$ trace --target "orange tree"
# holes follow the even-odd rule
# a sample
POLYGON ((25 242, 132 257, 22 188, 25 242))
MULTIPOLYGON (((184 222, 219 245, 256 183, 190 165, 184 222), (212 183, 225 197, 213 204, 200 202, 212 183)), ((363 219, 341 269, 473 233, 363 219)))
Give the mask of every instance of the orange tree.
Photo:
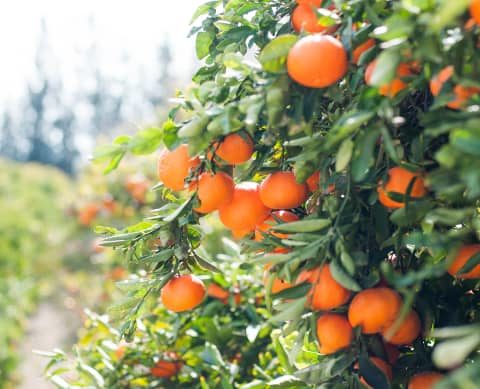
MULTIPOLYGON (((401 387, 474 388, 480 380, 480 344, 479 293, 480 259, 478 202, 480 195, 479 4, 478 0, 322 1, 231 0, 206 2, 194 14, 197 56, 204 63, 192 79, 196 85, 186 92, 161 128, 150 128, 132 137, 120 137, 110 146, 99 150, 97 158, 110 161, 107 170, 115 168, 126 153, 150 153, 165 144, 158 165, 161 195, 170 203, 157 209, 145 223, 105 237, 103 244, 124 250, 127 260, 145 263, 143 279, 131 282, 121 332, 128 340, 134 336, 138 320, 158 298, 179 315, 195 315, 205 293, 201 280, 189 274, 218 270, 214 258, 206 258, 199 249, 204 215, 212 211, 239 242, 247 259, 240 266, 251 274, 261 269, 270 323, 276 323, 282 331, 283 347, 276 353, 283 369, 254 381, 249 387, 401 387), (319 351, 311 359, 299 358, 299 351, 316 342, 319 351), (153 251, 144 242, 158 236, 165 236, 153 251), (182 304, 171 304, 173 287, 182 304)), ((235 382, 221 383, 230 388, 235 382)))

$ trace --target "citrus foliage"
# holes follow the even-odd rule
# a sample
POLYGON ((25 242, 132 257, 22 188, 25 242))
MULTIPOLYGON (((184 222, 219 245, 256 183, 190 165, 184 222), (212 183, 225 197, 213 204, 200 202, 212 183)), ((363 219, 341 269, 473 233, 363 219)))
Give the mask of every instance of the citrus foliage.
MULTIPOLYGON (((478 65, 478 1, 301 1, 313 11, 324 32, 310 34, 312 12, 297 13, 294 32, 289 19, 296 5, 293 1, 229 1, 208 1, 194 15, 197 56, 205 62, 194 76, 195 86, 186 92, 161 129, 150 128, 133 137, 121 137, 98 153, 98 160, 109 160, 108 170, 115 168, 126 153, 149 154, 163 143, 170 151, 163 151, 159 162, 160 194, 168 203, 156 209, 146 221, 118 232, 107 230, 103 245, 120 248, 130 262, 138 263, 144 272, 129 282, 128 299, 115 308, 124 319, 121 331, 128 341, 138 337, 140 318, 151 313, 163 288, 180 273, 219 272, 221 256, 210 256, 201 248, 203 212, 218 208, 220 220, 240 242, 246 260, 239 266, 251 274, 263 272, 264 294, 270 323, 282 329, 284 345, 275 348, 279 369, 273 369, 244 387, 360 387, 367 384, 376 388, 403 387, 422 379, 439 381, 438 388, 468 387, 480 382, 478 284, 479 261, 480 135, 478 65), (221 193, 201 190, 202 174, 232 176, 237 184, 221 179, 221 193), (146 242, 159 237, 161 243, 153 251, 146 242), (310 359, 299 357, 301 349, 313 355, 310 359)), ((196 309, 170 318, 196 317, 204 309, 199 298, 195 300, 196 309)), ((211 387, 233 387, 243 382, 233 377, 234 382, 214 381, 211 387)), ((169 379, 181 384, 183 368, 169 379)), ((198 387, 209 387, 210 381, 194 380, 198 387)))
POLYGON ((28 314, 31 313, 41 292, 42 280, 57 267, 62 257, 58 253, 68 234, 68 226, 63 225, 62 229, 58 228, 64 221, 63 211, 70 192, 70 182, 65 176, 55 169, 32 164, 21 165, 1 160, 0 183, 0 206, 2 213, 0 220, 0 233, 2 243, 0 247, 0 387, 15 387, 14 380, 13 373, 18 362, 17 355, 18 342, 22 336, 28 314))

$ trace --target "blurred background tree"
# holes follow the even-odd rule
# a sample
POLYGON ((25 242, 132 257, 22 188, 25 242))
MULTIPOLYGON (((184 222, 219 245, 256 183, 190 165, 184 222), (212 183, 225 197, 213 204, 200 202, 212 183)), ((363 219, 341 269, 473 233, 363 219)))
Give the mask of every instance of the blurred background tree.
POLYGON ((76 67, 77 88, 67 88, 59 70, 61 60, 50 44, 50 36, 46 19, 42 20, 36 46, 34 77, 26 82, 22 98, 9 106, 0 107, 0 156, 23 162, 37 162, 55 166, 70 175, 74 174, 83 163, 99 136, 112 137, 120 127, 134 128, 129 124, 141 119, 155 122, 164 111, 175 83, 175 74, 171 70, 172 56, 168 37, 159 40, 155 58, 154 74, 150 74, 144 67, 137 68, 134 77, 127 76, 134 65, 127 52, 123 52, 117 65, 120 72, 112 73, 109 68, 103 65, 96 30, 95 18, 91 16, 88 21, 90 36, 87 46, 76 49, 82 61, 76 67))

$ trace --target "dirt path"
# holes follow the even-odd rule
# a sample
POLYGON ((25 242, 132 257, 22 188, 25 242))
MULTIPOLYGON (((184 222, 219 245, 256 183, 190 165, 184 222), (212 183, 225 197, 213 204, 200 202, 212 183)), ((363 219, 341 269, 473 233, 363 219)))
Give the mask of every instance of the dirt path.
POLYGON ((44 367, 48 361, 46 358, 33 354, 32 350, 50 351, 55 348, 61 348, 68 352, 74 341, 76 331, 80 322, 79 318, 71 311, 52 301, 47 301, 40 304, 36 313, 31 317, 24 340, 22 347, 22 363, 19 368, 19 374, 22 380, 19 389, 50 389, 55 387, 44 380, 42 376, 44 367))

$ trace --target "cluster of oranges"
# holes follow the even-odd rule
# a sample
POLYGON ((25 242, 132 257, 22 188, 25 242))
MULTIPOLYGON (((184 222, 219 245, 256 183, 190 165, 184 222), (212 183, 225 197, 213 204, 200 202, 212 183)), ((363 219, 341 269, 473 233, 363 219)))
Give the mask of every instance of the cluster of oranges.
MULTIPOLYGON (((255 152, 255 145, 251 136, 243 130, 228 135, 213 143, 207 156, 215 166, 215 171, 206 171, 201 159, 189 155, 188 146, 183 144, 173 150, 166 150, 161 154, 158 164, 158 177, 165 187, 174 191, 188 190, 195 193, 198 201, 193 209, 201 215, 217 211, 221 221, 237 239, 253 234, 255 240, 262 241, 267 234, 284 240, 286 234, 271 231, 272 225, 279 222, 289 223, 300 219, 293 210, 305 203, 310 193, 319 189, 320 172, 313 173, 305 183, 299 183, 291 170, 280 170, 267 175, 261 183, 251 182, 235 183, 230 173, 233 167, 249 161, 255 152)), ((335 280, 331 273, 329 263, 319 267, 302 271, 293 284, 279 278, 273 280, 270 291, 275 294, 299 284, 308 283, 312 285, 308 293, 307 304, 310 309, 322 312, 317 321, 316 329, 320 353, 329 355, 351 346, 354 338, 353 328, 358 327, 364 335, 379 334, 383 339, 388 361, 372 355, 371 362, 384 372, 387 379, 392 380, 392 366, 398 357, 398 346, 410 346, 420 336, 422 325, 419 315, 412 309, 399 323, 399 316, 403 303, 399 294, 385 285, 366 289, 354 295, 335 280), (334 311, 348 304, 347 315, 334 311)), ((298 4, 292 14, 292 26, 298 32, 309 33, 298 40, 289 51, 287 59, 287 70, 290 77, 299 84, 312 88, 326 88, 338 82, 348 73, 349 61, 358 66, 363 53, 376 47, 376 40, 369 38, 357 45, 349 54, 339 39, 329 34, 335 33, 335 26, 324 26, 318 23, 318 12, 323 0, 297 0, 298 4)), ((174 276, 160 292, 163 305, 174 312, 188 311, 199 305, 207 294, 225 303, 232 294, 216 284, 210 284, 207 289, 198 277, 188 274, 174 276)), ((378 202, 390 209, 403 208, 409 199, 419 199, 427 195, 424 174, 397 166, 387 170, 388 180, 377 183, 378 202)), ((377 88, 381 95, 392 98, 408 86, 408 78, 420 72, 421 65, 414 60, 398 64, 393 80, 377 88)), ((459 250, 448 270, 450 274, 459 278, 480 278, 480 265, 459 275, 460 270, 471 257, 480 252, 480 245, 466 245, 459 250)), ((430 80, 430 91, 435 97, 441 94, 445 84, 455 78, 455 68, 449 65, 430 80)), ((480 89, 457 84, 453 88, 454 99, 447 103, 448 108, 459 109, 480 89)), ((431 388, 443 375, 435 372, 425 372, 412 376, 408 388, 431 388)), ((366 66, 364 76, 366 85, 373 85, 372 80, 378 61, 374 60, 366 66)), ((469 9, 475 22, 480 24, 480 0, 473 0, 469 9)), ((174 375, 178 366, 177 362, 159 361, 169 366, 174 375)), ((284 253, 290 250, 279 246, 273 252, 284 253)), ((233 293, 234 301, 240 302, 240 293, 233 293)), ((267 265, 265 275, 269 272, 271 265, 267 265)), ((331 6, 328 12, 336 12, 331 6)))
MULTIPOLYGON (((297 0, 298 5, 293 12, 291 18, 293 28, 298 32, 310 33, 297 41, 290 50, 287 59, 287 68, 289 76, 301 85, 312 88, 324 88, 333 85, 342 79, 347 72, 349 64, 348 54, 341 41, 332 35, 336 30, 335 25, 328 27, 319 23, 318 14, 321 10, 322 0, 297 0)), ((378 87, 378 91, 381 95, 392 98, 408 86, 408 78, 419 72, 421 67, 417 61, 401 62, 397 67, 394 78, 390 81, 378 87)), ((453 98, 446 104, 450 109, 461 109, 472 96, 480 92, 480 88, 458 84, 453 86, 453 98)), ((430 82, 430 89, 433 96, 438 96, 441 92, 445 83, 455 75, 455 70, 453 66, 448 66, 439 72, 430 82)), ((371 38, 367 38, 351 51, 351 62, 357 66, 363 53, 375 47, 376 41, 371 38)), ((470 12, 474 23, 480 24, 480 4, 478 0, 471 1, 470 12)), ((375 58, 365 69, 364 77, 367 85, 372 85, 372 77, 378 62, 375 58)), ((335 8, 330 6, 329 11, 334 12, 335 8)))

